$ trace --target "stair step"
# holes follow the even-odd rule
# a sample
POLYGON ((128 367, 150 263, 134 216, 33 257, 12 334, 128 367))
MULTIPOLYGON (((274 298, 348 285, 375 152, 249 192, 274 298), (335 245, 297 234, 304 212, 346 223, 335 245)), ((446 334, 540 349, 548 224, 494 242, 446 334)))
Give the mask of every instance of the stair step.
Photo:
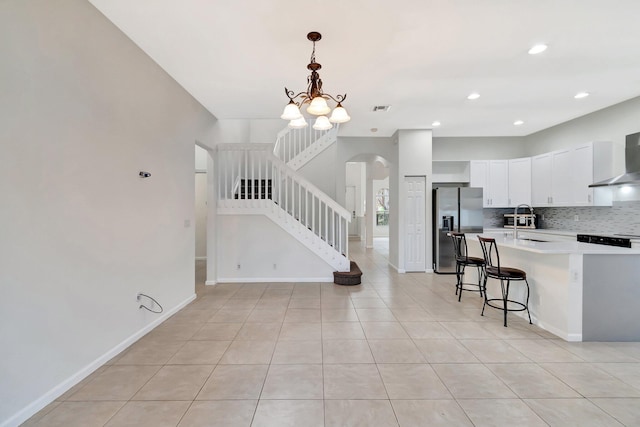
POLYGON ((346 272, 334 272, 334 283, 340 285, 345 285, 349 286, 361 284, 361 280, 362 272, 354 261, 350 261, 350 271, 346 272))

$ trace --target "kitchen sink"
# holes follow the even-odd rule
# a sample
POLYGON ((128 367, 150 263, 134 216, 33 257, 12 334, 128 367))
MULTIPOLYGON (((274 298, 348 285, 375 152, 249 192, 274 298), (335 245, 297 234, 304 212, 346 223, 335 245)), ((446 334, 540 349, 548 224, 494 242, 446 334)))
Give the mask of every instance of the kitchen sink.
POLYGON ((547 242, 549 241, 535 239, 529 238, 518 238, 518 240, 522 240, 536 242, 547 242))

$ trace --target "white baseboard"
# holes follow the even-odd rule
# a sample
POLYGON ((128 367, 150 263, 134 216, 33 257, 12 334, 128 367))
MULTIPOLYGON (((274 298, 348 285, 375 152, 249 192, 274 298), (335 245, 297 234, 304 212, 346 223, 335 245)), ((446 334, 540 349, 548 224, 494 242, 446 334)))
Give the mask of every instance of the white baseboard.
POLYGON ((71 376, 56 386, 15 414, 0 424, 0 427, 16 427, 34 415, 43 408, 77 384, 103 365, 156 327, 195 299, 196 295, 194 294, 143 328, 136 332, 71 376))
POLYGON ((332 277, 327 277, 311 278, 307 277, 297 278, 285 277, 287 278, 278 278, 274 277, 266 278, 247 277, 241 278, 233 277, 235 278, 219 278, 216 283, 259 283, 278 282, 282 282, 286 283, 291 282, 333 282, 334 278, 332 277))
POLYGON ((405 273, 407 272, 403 269, 400 269, 392 263, 390 262, 387 264, 392 267, 396 272, 401 273, 405 273))
POLYGON ((206 282, 205 280, 205 285, 209 286, 213 286, 217 284, 219 282, 215 280, 207 280, 206 282))

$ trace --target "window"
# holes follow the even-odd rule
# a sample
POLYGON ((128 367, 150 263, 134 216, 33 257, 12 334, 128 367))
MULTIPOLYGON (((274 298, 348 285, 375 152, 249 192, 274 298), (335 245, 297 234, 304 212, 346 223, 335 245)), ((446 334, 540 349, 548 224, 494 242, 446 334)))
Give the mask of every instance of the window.
POLYGON ((389 188, 381 188, 376 195, 376 226, 388 226, 389 199, 389 188))

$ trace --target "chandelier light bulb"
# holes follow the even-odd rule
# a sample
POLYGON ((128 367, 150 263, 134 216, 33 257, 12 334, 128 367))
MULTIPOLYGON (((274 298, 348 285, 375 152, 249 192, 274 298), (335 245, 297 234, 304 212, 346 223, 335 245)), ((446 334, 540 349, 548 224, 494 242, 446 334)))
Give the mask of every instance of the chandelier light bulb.
POLYGON ((346 110, 343 106, 339 103, 335 109, 333 111, 329 120, 332 123, 343 123, 347 122, 351 119, 346 110))
POLYGON ((291 120, 289 124, 288 125, 289 128, 294 129, 300 129, 304 128, 308 126, 307 122, 303 116, 300 116, 299 118, 291 120))
POLYGON ((320 116, 318 117, 317 117, 313 126, 313 129, 318 130, 328 130, 332 128, 333 126, 329 121, 329 119, 325 116, 320 116))
POLYGON ((281 116, 282 119, 287 120, 292 120, 299 119, 303 117, 297 105, 292 101, 290 101, 285 107, 282 115, 281 116))

